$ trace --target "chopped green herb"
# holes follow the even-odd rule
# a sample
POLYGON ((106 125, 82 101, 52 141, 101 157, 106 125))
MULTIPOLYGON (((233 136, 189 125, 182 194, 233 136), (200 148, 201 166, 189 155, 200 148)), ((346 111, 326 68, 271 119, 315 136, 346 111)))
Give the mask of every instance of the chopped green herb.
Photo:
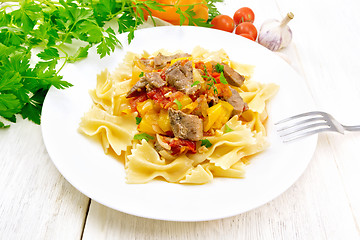
POLYGON ((154 137, 146 133, 142 133, 134 135, 134 138, 132 139, 136 140, 140 140, 145 139, 146 141, 153 140, 154 138, 154 137))
POLYGON ((145 75, 144 72, 141 72, 139 75, 140 78, 144 76, 145 75))
POLYGON ((234 131, 234 130, 230 128, 227 124, 225 124, 225 128, 224 133, 226 133, 234 131))
POLYGON ((190 86, 192 87, 198 84, 200 84, 200 81, 196 81, 190 86))
POLYGON ((216 94, 218 93, 218 90, 216 86, 215 87, 216 82, 217 84, 216 79, 209 75, 206 65, 204 63, 203 68, 204 66, 204 73, 206 74, 201 76, 207 81, 207 85, 209 86, 208 90, 210 90, 212 87, 215 95, 216 94))
POLYGON ((204 147, 208 148, 212 146, 212 144, 208 139, 199 140, 201 141, 201 146, 206 146, 204 147))
POLYGON ((0 128, 8 128, 11 126, 9 125, 5 125, 4 123, 0 122, 0 128))
POLYGON ((204 63, 203 66, 205 75, 209 75, 207 68, 207 67, 204 63))
POLYGON ((222 0, 206 0, 208 8, 209 17, 207 22, 210 23, 211 23, 212 19, 218 15, 222 14, 217 10, 217 9, 215 5, 215 3, 219 3, 224 1, 222 0))
POLYGON ((213 90, 215 95, 218 94, 218 90, 214 85, 214 89, 213 90))
POLYGON ((176 103, 179 110, 182 108, 182 105, 180 101, 176 99, 172 102, 176 103))
POLYGON ((220 82, 224 84, 228 84, 228 83, 224 75, 223 76, 223 72, 221 72, 220 77, 220 82))
POLYGON ((139 125, 142 119, 141 117, 136 117, 136 125, 139 125))
POLYGON ((215 65, 215 71, 219 73, 222 73, 224 69, 224 66, 218 63, 215 65))

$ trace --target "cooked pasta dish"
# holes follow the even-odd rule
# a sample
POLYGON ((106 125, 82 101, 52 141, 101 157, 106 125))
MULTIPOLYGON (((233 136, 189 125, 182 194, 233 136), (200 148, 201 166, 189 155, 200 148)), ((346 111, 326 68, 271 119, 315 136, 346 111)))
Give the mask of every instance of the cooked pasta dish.
POLYGON ((94 104, 81 120, 79 131, 85 135, 99 138, 105 153, 115 153, 116 157, 125 159, 126 183, 145 183, 157 178, 173 183, 202 184, 209 182, 215 177, 244 178, 245 168, 251 156, 267 148, 265 123, 267 118, 266 102, 279 90, 276 84, 263 84, 252 80, 253 66, 232 61, 224 50, 209 51, 197 46, 191 54, 182 52, 170 53, 162 49, 152 54, 146 52, 139 54, 128 52, 123 61, 113 72, 105 70, 98 75, 96 88, 89 91, 94 104))

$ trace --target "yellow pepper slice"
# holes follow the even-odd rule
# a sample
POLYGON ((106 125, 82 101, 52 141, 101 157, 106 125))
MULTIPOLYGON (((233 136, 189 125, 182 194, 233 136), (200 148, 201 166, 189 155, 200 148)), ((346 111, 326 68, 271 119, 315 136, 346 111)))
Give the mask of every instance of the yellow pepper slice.
POLYGON ((192 62, 192 66, 194 70, 195 66, 195 64, 192 60, 194 59, 191 57, 183 57, 181 58, 177 58, 172 60, 171 59, 170 66, 177 62, 177 61, 188 60, 192 62))
POLYGON ((166 132, 171 131, 170 121, 168 113, 168 110, 162 109, 161 109, 159 114, 157 122, 162 131, 166 132))
POLYGON ((222 127, 229 119, 233 110, 233 106, 227 102, 223 101, 218 101, 220 102, 211 107, 207 110, 208 117, 205 119, 204 124, 204 131, 206 132, 210 130, 212 128, 217 129, 222 127))
POLYGON ((151 114, 147 113, 142 119, 139 125, 138 124, 138 129, 140 132, 144 132, 150 134, 155 134, 157 133, 152 126, 157 124, 157 114, 151 114))
POLYGON ((146 100, 146 101, 138 103, 137 105, 137 109, 141 117, 145 116, 147 113, 153 110, 154 110, 154 104, 153 100, 149 99, 146 100))

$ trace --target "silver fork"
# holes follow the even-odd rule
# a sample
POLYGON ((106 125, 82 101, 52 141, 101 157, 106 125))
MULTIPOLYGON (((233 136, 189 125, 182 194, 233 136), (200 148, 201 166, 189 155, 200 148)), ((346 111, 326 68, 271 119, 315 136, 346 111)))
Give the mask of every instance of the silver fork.
POLYGON ((325 112, 318 111, 314 111, 297 115, 287 118, 275 123, 278 132, 283 140, 283 142, 287 142, 314 134, 322 132, 329 131, 337 132, 342 134, 346 131, 360 131, 360 125, 356 126, 346 126, 341 124, 336 120, 329 114, 325 112))

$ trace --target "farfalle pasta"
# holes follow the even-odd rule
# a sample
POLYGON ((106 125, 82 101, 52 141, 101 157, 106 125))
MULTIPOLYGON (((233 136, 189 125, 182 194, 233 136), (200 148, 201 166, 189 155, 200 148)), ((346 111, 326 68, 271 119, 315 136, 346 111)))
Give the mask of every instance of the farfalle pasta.
POLYGON ((120 157, 125 159, 126 183, 145 183, 155 179, 162 179, 169 182, 184 184, 202 184, 210 182, 215 177, 243 178, 251 156, 268 148, 265 124, 267 118, 266 103, 279 90, 276 84, 264 84, 253 81, 251 77, 254 70, 253 66, 232 61, 223 49, 212 52, 197 46, 191 54, 180 52, 170 53, 164 50, 160 50, 152 54, 145 52, 143 54, 127 53, 123 62, 111 73, 105 70, 98 75, 96 88, 89 92, 94 104, 81 120, 78 131, 88 136, 97 136, 106 154, 111 150, 120 157))

